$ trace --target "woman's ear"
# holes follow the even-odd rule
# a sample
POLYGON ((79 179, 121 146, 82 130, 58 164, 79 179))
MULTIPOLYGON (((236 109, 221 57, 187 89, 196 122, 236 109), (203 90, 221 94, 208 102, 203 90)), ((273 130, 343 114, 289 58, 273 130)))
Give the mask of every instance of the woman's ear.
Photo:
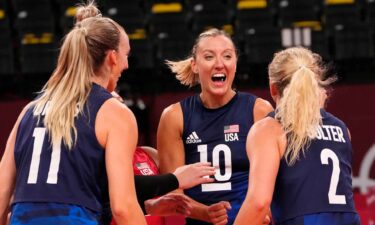
POLYGON ((198 74, 198 70, 197 67, 196 62, 192 57, 191 62, 191 68, 193 72, 193 73, 198 74))
POLYGON ((107 56, 110 64, 112 67, 112 65, 115 66, 117 65, 117 52, 115 50, 111 50, 109 51, 107 56))
POLYGON ((275 84, 270 82, 269 85, 270 93, 273 99, 275 99, 275 97, 279 95, 277 87, 275 84))

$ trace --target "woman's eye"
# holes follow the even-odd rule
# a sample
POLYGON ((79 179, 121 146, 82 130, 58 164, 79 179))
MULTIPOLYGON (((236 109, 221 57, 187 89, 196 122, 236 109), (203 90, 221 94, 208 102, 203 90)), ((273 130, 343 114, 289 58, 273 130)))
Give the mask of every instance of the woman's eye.
POLYGON ((203 57, 207 60, 209 60, 213 59, 213 56, 209 55, 203 57))
POLYGON ((232 57, 232 55, 224 55, 224 58, 227 59, 231 59, 232 57))

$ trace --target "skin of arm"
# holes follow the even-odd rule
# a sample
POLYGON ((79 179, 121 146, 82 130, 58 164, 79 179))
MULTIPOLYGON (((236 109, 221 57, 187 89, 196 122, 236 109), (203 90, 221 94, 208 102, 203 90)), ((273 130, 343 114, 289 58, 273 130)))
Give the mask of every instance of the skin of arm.
POLYGON ((176 103, 166 108, 163 112, 161 116, 158 128, 157 135, 157 146, 160 164, 160 173, 171 173, 177 169, 177 167, 183 166, 185 163, 185 155, 182 137, 183 123, 183 119, 182 110, 180 104, 176 103))
POLYGON ((257 98, 255 102, 255 103, 253 111, 254 119, 254 123, 264 118, 271 112, 274 110, 271 104, 267 101, 261 98, 257 98))
POLYGON ((283 131, 279 123, 273 118, 268 117, 254 124, 249 133, 247 139, 247 151, 250 162, 249 185, 247 194, 244 202, 236 218, 234 225, 243 225, 251 223, 253 225, 263 224, 271 203, 276 179, 281 159, 284 153, 286 145, 286 139, 283 131))
POLYGON ((18 127, 21 120, 28 108, 30 104, 23 109, 23 110, 19 116, 13 128, 7 141, 5 150, 2 158, 0 164, 0 184, 1 182, 0 189, 0 224, 3 225, 7 223, 8 217, 10 200, 13 193, 15 183, 16 175, 16 168, 14 156, 14 150, 16 139, 18 127))
MULTIPOLYGON (((157 146, 160 163, 160 169, 161 173, 166 173, 175 171, 179 167, 185 164, 185 155, 182 137, 183 125, 183 116, 181 107, 179 103, 175 103, 164 110, 161 116, 157 134, 157 146)), ((189 217, 217 224, 225 224, 227 216, 226 211, 230 206, 228 202, 221 202, 208 206, 191 199, 192 205, 191 213, 189 217)), ((178 192, 182 192, 182 190, 178 190, 178 192)))
POLYGON ((133 155, 136 147, 138 134, 136 121, 132 112, 123 104, 113 98, 106 101, 100 109, 96 119, 96 133, 99 143, 105 148, 106 166, 108 178, 110 202, 113 216, 118 225, 126 224, 139 225, 147 225, 140 207, 137 201, 134 180, 134 176, 132 164, 133 155))

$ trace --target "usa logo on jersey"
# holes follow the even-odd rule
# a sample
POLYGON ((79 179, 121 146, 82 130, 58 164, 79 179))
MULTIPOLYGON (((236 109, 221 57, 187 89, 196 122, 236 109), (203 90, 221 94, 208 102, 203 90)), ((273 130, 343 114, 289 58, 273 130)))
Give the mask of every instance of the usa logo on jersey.
POLYGON ((226 142, 240 141, 239 140, 238 134, 239 130, 239 125, 237 124, 233 125, 224 126, 224 137, 226 142))
POLYGON ((141 162, 143 163, 137 163, 136 166, 142 174, 143 175, 154 175, 154 173, 146 162, 141 162))

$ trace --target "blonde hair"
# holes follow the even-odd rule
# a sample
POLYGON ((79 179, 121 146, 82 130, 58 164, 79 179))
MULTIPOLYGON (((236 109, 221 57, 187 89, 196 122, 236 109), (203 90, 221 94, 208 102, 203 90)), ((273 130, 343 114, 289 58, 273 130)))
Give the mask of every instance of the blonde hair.
POLYGON ((84 106, 92 87, 91 78, 99 74, 101 66, 105 59, 107 50, 117 50, 120 42, 120 31, 122 28, 115 22, 109 18, 101 17, 100 13, 94 1, 89 1, 84 5, 78 6, 76 17, 76 23, 72 30, 67 34, 61 48, 56 68, 47 82, 42 89, 40 97, 34 101, 35 106, 34 111, 34 115, 40 119, 41 112, 45 110, 44 124, 47 130, 53 146, 61 142, 61 140, 70 150, 77 140, 77 130, 74 121, 76 116, 82 113, 84 106))
POLYGON ((280 123, 286 133, 288 144, 284 156, 289 165, 293 165, 299 158, 300 152, 304 153, 305 149, 309 146, 311 139, 315 138, 317 134, 317 128, 322 122, 320 113, 322 88, 326 87, 334 81, 336 77, 325 79, 325 74, 326 70, 322 64, 322 60, 320 56, 311 52, 311 51, 302 47, 292 47, 276 53, 268 69, 270 82, 276 84, 277 90, 281 97, 276 109, 276 113, 275 117, 280 123))
MULTIPOLYGON (((191 66, 191 60, 196 58, 196 55, 198 47, 200 42, 203 38, 220 36, 224 36, 228 38, 233 44, 233 46, 235 46, 229 34, 222 30, 216 29, 217 28, 212 28, 210 29, 205 31, 201 33, 195 41, 195 43, 192 49, 190 56, 183 60, 179 61, 174 61, 166 60, 166 63, 172 72, 176 74, 176 78, 180 81, 180 83, 186 86, 192 87, 198 84, 199 82, 199 78, 198 74, 193 72, 191 66)), ((237 50, 235 49, 236 50, 236 54, 237 54, 237 50)))

